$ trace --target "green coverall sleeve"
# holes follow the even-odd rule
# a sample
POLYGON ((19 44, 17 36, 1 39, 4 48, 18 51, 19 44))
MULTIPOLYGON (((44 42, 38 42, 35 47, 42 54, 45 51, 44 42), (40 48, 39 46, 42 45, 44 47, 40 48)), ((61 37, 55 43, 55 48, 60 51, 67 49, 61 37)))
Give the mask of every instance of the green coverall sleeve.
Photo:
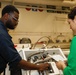
POLYGON ((76 37, 75 35, 71 42, 70 48, 70 52, 68 56, 68 66, 63 70, 63 74, 66 75, 76 75, 76 37))

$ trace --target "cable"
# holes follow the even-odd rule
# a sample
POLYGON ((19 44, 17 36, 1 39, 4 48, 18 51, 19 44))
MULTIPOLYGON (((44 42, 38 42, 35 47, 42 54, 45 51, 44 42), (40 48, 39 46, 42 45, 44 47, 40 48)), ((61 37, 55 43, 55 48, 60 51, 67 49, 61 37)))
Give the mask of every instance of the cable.
POLYGON ((42 53, 45 53, 43 52, 37 52, 35 53, 31 53, 28 57, 27 59, 29 60, 32 56, 42 53))
POLYGON ((51 59, 51 57, 48 57, 43 60, 39 60, 33 63, 36 63, 34 64, 41 63, 45 62, 51 59))
MULTIPOLYGON (((50 42, 50 38, 48 36, 44 36, 40 38, 39 38, 35 44, 34 45, 33 50, 35 48, 39 40, 43 39, 41 38, 45 38, 45 37, 49 39, 50 42)), ((47 42, 46 46, 50 43, 48 42, 47 42)))

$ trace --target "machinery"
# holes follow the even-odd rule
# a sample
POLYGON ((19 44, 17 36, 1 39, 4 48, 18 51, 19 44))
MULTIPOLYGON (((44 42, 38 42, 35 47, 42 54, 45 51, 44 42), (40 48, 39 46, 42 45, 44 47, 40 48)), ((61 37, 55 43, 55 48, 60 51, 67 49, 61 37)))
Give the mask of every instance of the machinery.
POLYGON ((29 48, 29 50, 25 49, 20 50, 19 53, 24 60, 26 60, 30 62, 38 65, 38 64, 45 63, 46 62, 50 64, 50 67, 47 69, 49 70, 47 70, 42 73, 41 73, 36 70, 25 70, 27 71, 23 70, 22 71, 22 75, 63 75, 62 71, 60 69, 59 71, 57 67, 56 66, 55 61, 63 60, 61 61, 67 60, 65 56, 60 48, 51 48, 49 49, 34 49, 30 50, 29 48))

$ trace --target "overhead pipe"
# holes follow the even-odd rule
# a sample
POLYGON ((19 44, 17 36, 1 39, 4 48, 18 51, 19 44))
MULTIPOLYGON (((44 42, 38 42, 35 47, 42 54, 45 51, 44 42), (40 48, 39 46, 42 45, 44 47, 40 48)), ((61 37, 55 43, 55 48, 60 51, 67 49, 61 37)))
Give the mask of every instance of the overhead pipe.
MULTIPOLYGON (((24 4, 22 3, 32 4, 36 4, 45 5, 49 5, 62 6, 67 6, 72 7, 76 5, 76 1, 75 0, 73 1, 61 0, 63 1, 58 1, 54 0, 56 1, 50 0, 45 1, 47 0, 12 0, 12 3, 14 5, 16 4, 14 3, 19 3, 24 4)), ((6 0, 2 0, 2 2, 11 2, 11 1, 6 0)))
POLYGON ((60 1, 56 1, 46 0, 48 1, 44 0, 45 1, 41 0, 25 0, 21 1, 17 0, 14 2, 21 3, 34 4, 49 5, 53 5, 60 6, 71 6, 76 5, 76 1, 66 1, 64 0, 60 1))
POLYGON ((15 0, 12 0, 12 5, 14 5, 15 0))

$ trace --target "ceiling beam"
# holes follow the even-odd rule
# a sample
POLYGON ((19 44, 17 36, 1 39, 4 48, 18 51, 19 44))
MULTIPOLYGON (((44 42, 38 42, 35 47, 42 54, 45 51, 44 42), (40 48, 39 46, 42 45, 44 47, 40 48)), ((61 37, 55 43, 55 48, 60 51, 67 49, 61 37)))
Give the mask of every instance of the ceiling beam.
POLYGON ((70 1, 72 0, 2 0, 1 3, 2 1, 7 2, 12 2, 13 5, 18 2, 19 3, 23 4, 21 3, 33 4, 37 4, 46 5, 50 5, 63 6, 71 6, 69 7, 74 6, 76 5, 76 0, 70 1))

